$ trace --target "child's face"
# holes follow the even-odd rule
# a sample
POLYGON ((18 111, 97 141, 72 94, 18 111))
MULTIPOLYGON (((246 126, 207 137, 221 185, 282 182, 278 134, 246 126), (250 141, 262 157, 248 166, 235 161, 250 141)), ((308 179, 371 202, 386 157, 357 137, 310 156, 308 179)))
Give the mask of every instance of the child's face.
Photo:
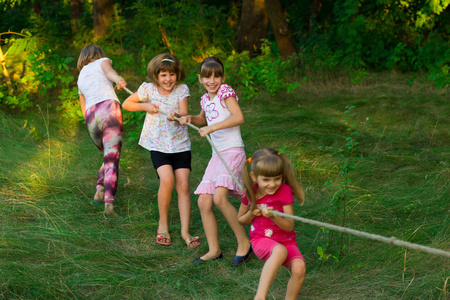
POLYGON ((168 71, 160 71, 158 75, 158 84, 162 89, 163 94, 167 94, 166 95, 171 93, 176 83, 177 79, 176 73, 172 73, 168 71))
POLYGON ((254 182, 255 181, 258 185, 258 194, 261 198, 262 197, 266 195, 273 195, 278 190, 282 183, 282 175, 280 175, 273 177, 268 177, 260 175, 257 176, 256 177, 252 171, 250 174, 254 182))
POLYGON ((218 76, 213 73, 211 76, 207 77, 202 77, 198 76, 200 82, 204 87, 209 94, 211 94, 215 95, 225 79, 225 75, 222 77, 218 76))

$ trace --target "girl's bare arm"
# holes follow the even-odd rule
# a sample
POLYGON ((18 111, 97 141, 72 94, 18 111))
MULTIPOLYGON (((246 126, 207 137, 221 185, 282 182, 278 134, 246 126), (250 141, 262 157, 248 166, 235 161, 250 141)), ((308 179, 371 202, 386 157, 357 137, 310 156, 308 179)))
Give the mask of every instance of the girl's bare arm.
POLYGON ((250 211, 249 206, 245 205, 242 202, 241 204, 238 213, 238 222, 243 226, 251 223, 255 216, 251 210, 250 211))
POLYGON ((123 109, 133 112, 140 111, 145 111, 149 113, 158 113, 159 106, 148 102, 141 102, 137 93, 134 93, 127 98, 122 105, 123 109))
POLYGON ((187 124, 185 123, 190 123, 197 126, 203 126, 207 124, 206 119, 205 112, 202 110, 199 115, 193 116, 191 115, 187 115, 180 118, 180 124, 185 125, 187 124))
POLYGON ((84 95, 80 94, 79 93, 80 105, 83 117, 85 120, 85 111, 86 101, 84 95))
POLYGON ((126 81, 120 76, 119 76, 117 72, 113 69, 111 61, 109 59, 105 59, 105 60, 101 62, 101 67, 107 78, 113 82, 115 82, 118 89, 121 90, 127 85, 126 81))

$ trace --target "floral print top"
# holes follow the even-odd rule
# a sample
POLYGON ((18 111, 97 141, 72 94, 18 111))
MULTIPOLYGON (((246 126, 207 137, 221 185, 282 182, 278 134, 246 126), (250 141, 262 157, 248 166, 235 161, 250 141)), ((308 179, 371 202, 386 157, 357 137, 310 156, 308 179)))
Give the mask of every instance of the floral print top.
MULTIPOLYGON (((144 148, 151 151, 157 151, 167 153, 175 153, 189 151, 191 147, 187 126, 180 125, 177 121, 169 121, 166 115, 161 113, 153 114, 147 113, 145 119, 139 143, 144 148)), ((139 88, 137 92, 141 102, 149 102, 158 105, 160 110, 169 114, 174 112, 178 112, 178 103, 190 95, 188 86, 185 84, 176 85, 172 92, 167 96, 162 95, 158 92, 156 84, 150 83, 143 83, 139 88)))

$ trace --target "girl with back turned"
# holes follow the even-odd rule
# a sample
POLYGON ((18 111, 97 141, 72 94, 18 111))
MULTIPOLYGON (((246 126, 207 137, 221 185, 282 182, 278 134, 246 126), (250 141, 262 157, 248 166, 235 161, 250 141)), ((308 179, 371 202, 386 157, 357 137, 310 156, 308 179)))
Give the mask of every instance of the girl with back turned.
POLYGON ((118 175, 118 171, 122 141, 123 126, 121 109, 119 101, 112 84, 114 82, 119 90, 123 89, 127 84, 125 80, 112 68, 112 61, 108 58, 103 50, 98 45, 90 45, 83 48, 79 57, 77 66, 80 71, 77 84, 78 84, 81 110, 86 121, 87 129, 92 140, 99 150, 103 152, 104 157, 104 161, 99 170, 95 196, 94 200, 105 204, 105 214, 116 214, 113 207, 117 187, 118 175))

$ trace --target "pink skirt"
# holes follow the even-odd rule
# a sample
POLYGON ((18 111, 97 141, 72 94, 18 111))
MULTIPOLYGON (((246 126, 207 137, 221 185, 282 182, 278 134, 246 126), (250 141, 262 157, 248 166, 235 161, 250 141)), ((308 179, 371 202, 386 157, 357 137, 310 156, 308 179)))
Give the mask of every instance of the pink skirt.
MULTIPOLYGON (((193 194, 199 195, 202 194, 209 194, 213 195, 216 187, 226 187, 229 191, 229 195, 238 198, 242 196, 242 191, 238 186, 217 154, 214 153, 208 164, 201 182, 193 194)), ((241 185, 243 185, 241 172, 246 158, 245 152, 243 147, 235 147, 219 152, 241 185)))

